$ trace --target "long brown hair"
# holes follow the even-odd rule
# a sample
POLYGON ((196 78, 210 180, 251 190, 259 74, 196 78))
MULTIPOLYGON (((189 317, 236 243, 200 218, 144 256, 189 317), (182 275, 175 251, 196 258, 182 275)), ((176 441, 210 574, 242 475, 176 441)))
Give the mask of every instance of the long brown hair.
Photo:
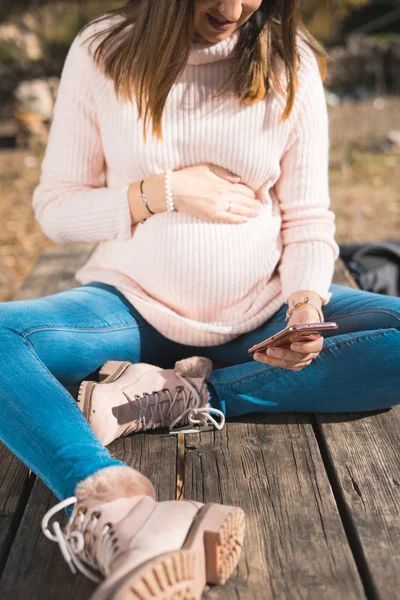
MULTIPOLYGON (((85 25, 81 32, 92 23, 96 23, 115 15, 121 16, 109 28, 94 32, 89 39, 106 34, 104 38, 97 46, 93 55, 94 61, 107 77, 112 79, 117 96, 132 102, 132 92, 135 93, 139 118, 144 117, 144 139, 148 120, 152 119, 153 133, 158 139, 162 139, 162 115, 170 89, 184 68, 192 46, 194 31, 194 0, 130 0, 124 7, 111 10, 85 25)), ((325 79, 327 54, 302 22, 299 0, 263 0, 262 4, 240 28, 235 66, 219 91, 218 96, 231 87, 240 101, 249 106, 264 99, 272 84, 286 96, 286 105, 280 120, 286 120, 291 113, 298 84, 297 69, 300 60, 295 37, 299 32, 316 56, 322 78, 325 79), (282 59, 286 73, 287 91, 283 90, 274 58, 277 54, 282 59)))

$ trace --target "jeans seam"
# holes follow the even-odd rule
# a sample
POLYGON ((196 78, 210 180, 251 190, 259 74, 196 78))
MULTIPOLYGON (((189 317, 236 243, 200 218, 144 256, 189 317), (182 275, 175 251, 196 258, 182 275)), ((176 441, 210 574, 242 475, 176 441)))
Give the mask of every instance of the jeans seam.
MULTIPOLYGON (((247 380, 255 379, 263 375, 267 371, 271 372, 273 369, 274 371, 283 369, 280 367, 268 366, 269 368, 264 369, 258 373, 249 375, 245 375, 237 379, 222 383, 211 381, 211 384, 215 387, 233 387, 237 383, 247 380)), ((368 333, 329 344, 328 346, 322 348, 321 352, 329 349, 332 347, 338 347, 346 343, 354 341, 376 334, 381 334, 392 330, 399 331, 394 328, 384 328, 377 330, 370 330, 368 333)))
POLYGON ((82 328, 78 326, 70 326, 66 327, 50 326, 37 327, 25 330, 24 332, 13 331, 23 337, 25 337, 35 332, 45 330, 70 331, 78 330, 81 332, 91 332, 112 331, 124 329, 144 327, 148 324, 126 324, 119 326, 108 326, 93 328, 82 328))

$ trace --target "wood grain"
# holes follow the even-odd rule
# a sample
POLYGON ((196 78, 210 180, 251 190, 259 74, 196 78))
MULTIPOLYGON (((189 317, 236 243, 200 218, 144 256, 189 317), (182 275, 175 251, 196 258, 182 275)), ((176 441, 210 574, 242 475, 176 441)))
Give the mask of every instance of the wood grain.
POLYGON ((83 265, 92 253, 95 247, 93 244, 67 244, 48 248, 45 252, 41 255, 36 265, 21 287, 14 299, 19 300, 41 297, 47 295, 55 293, 80 285, 74 277, 75 272, 83 265))
MULTIPOLYGON (((321 413, 315 415, 318 428, 321 449, 354 555, 363 579, 369 598, 384 600, 400 598, 400 405, 389 410, 360 413, 333 414, 321 413)), ((338 261, 335 273, 335 282, 359 287, 342 261, 338 261)))
MULTIPOLYGON (((76 575, 72 574, 62 556, 57 544, 49 540, 43 535, 40 524, 44 513, 58 502, 57 498, 50 492, 40 479, 36 478, 24 512, 9 556, 0 581, 1 598, 9 600, 28 598, 32 600, 58 600, 62 599, 87 600, 97 587, 96 583, 91 581, 78 571, 76 575)), ((159 500, 174 500, 176 484, 176 440, 171 436, 147 433, 134 435, 114 441, 108 448, 113 456, 138 469, 153 481, 159 500)), ((62 510, 52 520, 59 520, 61 527, 68 521, 66 516, 62 510)))
POLYGON ((223 431, 187 435, 186 441, 185 497, 204 502, 218 502, 240 506, 246 511, 247 525, 244 551, 236 573, 225 586, 211 589, 206 598, 236 598, 242 600, 285 600, 309 598, 332 600, 342 598, 359 600, 366 597, 354 562, 309 419, 306 415, 268 415, 262 414, 230 421, 223 431))
POLYGON ((339 415, 320 414, 316 415, 325 445, 332 479, 342 511, 353 549, 371 597, 383 600, 400 598, 400 406, 389 410, 390 411, 339 415))

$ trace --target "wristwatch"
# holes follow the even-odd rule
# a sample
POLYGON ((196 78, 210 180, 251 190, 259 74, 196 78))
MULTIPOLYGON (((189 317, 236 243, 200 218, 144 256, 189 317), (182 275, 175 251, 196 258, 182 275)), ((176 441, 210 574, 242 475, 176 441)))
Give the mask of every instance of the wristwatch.
POLYGON ((320 322, 324 322, 324 317, 321 309, 319 305, 315 302, 313 298, 311 298, 308 296, 300 296, 293 305, 292 307, 287 309, 286 314, 286 320, 288 321, 290 318, 294 310, 300 306, 303 305, 309 304, 316 308, 318 312, 320 320, 320 322))

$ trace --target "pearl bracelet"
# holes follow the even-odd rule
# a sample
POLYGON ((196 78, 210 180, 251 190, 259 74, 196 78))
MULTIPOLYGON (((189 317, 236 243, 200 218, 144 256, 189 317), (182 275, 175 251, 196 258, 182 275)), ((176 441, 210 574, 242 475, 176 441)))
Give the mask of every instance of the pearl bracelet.
POLYGON ((165 173, 165 191, 167 206, 167 212, 173 211, 175 210, 172 192, 172 171, 171 169, 167 169, 165 173))

